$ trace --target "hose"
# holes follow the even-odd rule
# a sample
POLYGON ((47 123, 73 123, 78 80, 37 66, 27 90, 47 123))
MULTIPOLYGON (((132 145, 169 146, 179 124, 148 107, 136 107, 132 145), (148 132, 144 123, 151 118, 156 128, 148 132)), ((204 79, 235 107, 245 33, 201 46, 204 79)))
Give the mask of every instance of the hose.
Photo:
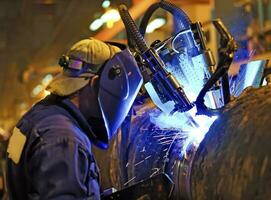
POLYGON ((140 53, 144 53, 145 52, 149 49, 146 42, 145 41, 143 37, 140 33, 134 21, 128 11, 127 7, 123 4, 122 3, 119 7, 119 13, 126 29, 126 30, 129 34, 128 35, 133 38, 132 39, 137 47, 140 53))
POLYGON ((161 8, 169 12, 174 16, 177 16, 180 20, 177 21, 179 24, 181 30, 189 29, 190 28, 191 20, 183 10, 171 3, 166 1, 161 1, 159 2, 158 2, 149 7, 142 19, 140 24, 139 29, 140 32, 143 36, 144 37, 146 30, 147 26, 152 15, 158 8, 161 8))
POLYGON ((227 74, 228 68, 223 66, 223 60, 217 65, 222 67, 218 67, 216 71, 214 73, 206 83, 200 92, 197 98, 195 103, 197 108, 197 114, 202 115, 206 115, 210 117, 213 116, 218 115, 221 111, 221 109, 212 109, 207 107, 204 103, 204 98, 206 94, 217 81, 226 74, 227 74))
MULTIPOLYGON (((159 8, 161 8, 172 14, 175 19, 178 19, 174 21, 178 22, 177 23, 177 32, 188 30, 190 30, 190 26, 192 23, 190 19, 184 11, 175 5, 169 2, 163 0, 161 1, 156 3, 150 6, 143 17, 140 24, 139 28, 140 34, 144 37, 149 21, 154 12, 159 8)), ((187 51, 188 55, 193 57, 199 54, 199 52, 198 48, 195 44, 192 34, 186 34, 182 36, 181 35, 183 43, 188 49, 187 51)))

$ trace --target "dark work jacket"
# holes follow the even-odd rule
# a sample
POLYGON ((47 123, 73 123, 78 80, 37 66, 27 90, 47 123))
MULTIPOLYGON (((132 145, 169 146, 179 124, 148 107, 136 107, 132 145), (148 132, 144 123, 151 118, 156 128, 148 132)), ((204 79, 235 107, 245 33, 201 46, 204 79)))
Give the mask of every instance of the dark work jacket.
POLYGON ((27 138, 19 163, 15 164, 10 158, 7 162, 7 178, 9 195, 11 200, 21 200, 25 199, 34 200, 79 200, 100 199, 99 176, 97 167, 91 151, 91 144, 88 136, 93 133, 85 119, 77 108, 71 103, 69 99, 60 99, 60 97, 50 95, 40 102, 33 106, 31 110, 25 114, 16 126, 27 138))

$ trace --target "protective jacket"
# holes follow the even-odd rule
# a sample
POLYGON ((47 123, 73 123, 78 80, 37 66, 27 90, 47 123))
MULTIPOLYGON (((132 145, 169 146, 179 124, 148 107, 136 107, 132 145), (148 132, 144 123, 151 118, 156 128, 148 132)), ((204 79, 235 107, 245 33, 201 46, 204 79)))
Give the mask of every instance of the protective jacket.
POLYGON ((92 133, 91 128, 81 113, 69 99, 65 99, 54 95, 50 95, 32 107, 32 109, 25 114, 16 126, 14 133, 13 140, 21 134, 26 137, 26 142, 23 143, 23 150, 16 156, 20 155, 19 161, 14 161, 14 155, 8 155, 17 151, 15 150, 9 150, 13 144, 9 144, 8 148, 7 175, 8 188, 10 199, 15 200, 29 199, 30 200, 63 200, 100 199, 99 179, 99 175, 97 166, 91 151, 91 144, 88 136, 92 133))

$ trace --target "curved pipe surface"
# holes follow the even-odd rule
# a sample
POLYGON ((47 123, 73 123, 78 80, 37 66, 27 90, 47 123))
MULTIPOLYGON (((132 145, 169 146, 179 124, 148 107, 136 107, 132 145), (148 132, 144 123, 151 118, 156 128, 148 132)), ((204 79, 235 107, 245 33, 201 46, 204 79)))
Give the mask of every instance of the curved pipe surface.
POLYGON ((103 171, 102 179, 107 179, 111 176, 111 184, 119 189, 135 184, 135 183, 161 172, 165 172, 171 177, 175 184, 174 199, 268 199, 271 195, 269 188, 271 181, 271 151, 270 147, 271 133, 270 114, 268 113, 271 109, 271 87, 265 87, 258 89, 252 89, 244 92, 241 97, 235 100, 228 105, 220 117, 211 127, 209 131, 199 147, 190 148, 186 155, 182 157, 181 150, 185 141, 185 137, 176 136, 176 130, 161 130, 150 122, 149 112, 155 113, 151 107, 147 106, 138 112, 138 117, 133 119, 133 125, 126 130, 133 129, 128 133, 123 133, 114 139, 111 151, 109 172, 103 171))
POLYGON ((271 146, 270 148, 271 134, 270 114, 271 106, 271 86, 258 89, 248 89, 237 99, 229 103, 221 116, 212 126, 197 151, 193 163, 191 177, 191 195, 193 199, 269 199, 271 195, 270 187, 271 183, 271 146))

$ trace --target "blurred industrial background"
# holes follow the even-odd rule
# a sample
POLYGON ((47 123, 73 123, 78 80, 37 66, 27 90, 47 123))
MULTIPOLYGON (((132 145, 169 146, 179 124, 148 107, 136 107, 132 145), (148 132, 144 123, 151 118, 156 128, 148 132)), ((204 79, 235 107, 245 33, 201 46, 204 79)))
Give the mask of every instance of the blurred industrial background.
MULTIPOLYGON (((104 40, 111 40, 126 43, 126 34, 123 30, 123 26, 117 11, 118 4, 125 3, 129 8, 134 19, 139 20, 149 6, 158 0, 106 0, 102 1, 86 0, 0 0, 0 109, 0 126, 3 137, 12 129, 19 117, 36 102, 48 94, 45 88, 55 74, 60 70, 57 64, 59 57, 75 42, 86 37, 94 37, 104 40)), ((209 46, 213 51, 217 49, 217 39, 215 31, 211 23, 211 19, 221 18, 229 28, 238 43, 239 47, 231 73, 235 73, 237 68, 242 62, 271 56, 271 0, 229 0, 225 1, 217 0, 170 0, 175 4, 185 10, 192 20, 202 22, 207 38, 209 46)), ((174 23, 169 15, 159 10, 152 19, 147 30, 147 38, 148 42, 169 37, 173 29, 174 23)), ((0 180, 0 188, 3 187, 0 180)))

